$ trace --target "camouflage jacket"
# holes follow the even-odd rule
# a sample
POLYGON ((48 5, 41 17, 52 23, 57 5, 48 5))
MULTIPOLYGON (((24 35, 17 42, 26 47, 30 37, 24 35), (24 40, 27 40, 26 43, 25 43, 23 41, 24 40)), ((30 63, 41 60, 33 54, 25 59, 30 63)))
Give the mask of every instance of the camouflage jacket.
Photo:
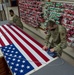
POLYGON ((11 22, 15 24, 22 29, 23 29, 23 25, 20 19, 17 15, 14 15, 11 22))
POLYGON ((57 53, 61 55, 62 54, 62 50, 67 47, 66 33, 66 30, 63 26, 59 25, 58 26, 55 30, 56 31, 51 31, 49 30, 45 39, 45 45, 49 47, 47 48, 54 48, 54 49, 57 53))

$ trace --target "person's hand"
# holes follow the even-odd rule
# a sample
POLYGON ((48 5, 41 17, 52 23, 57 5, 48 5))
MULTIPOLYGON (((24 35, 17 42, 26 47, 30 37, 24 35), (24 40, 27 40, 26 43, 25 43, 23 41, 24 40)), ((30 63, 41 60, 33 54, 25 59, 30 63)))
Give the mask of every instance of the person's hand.
POLYGON ((41 49, 46 50, 49 48, 46 46, 47 45, 43 46, 43 48, 41 49))
POLYGON ((53 47, 51 50, 50 48, 50 52, 54 52, 55 51, 53 47))

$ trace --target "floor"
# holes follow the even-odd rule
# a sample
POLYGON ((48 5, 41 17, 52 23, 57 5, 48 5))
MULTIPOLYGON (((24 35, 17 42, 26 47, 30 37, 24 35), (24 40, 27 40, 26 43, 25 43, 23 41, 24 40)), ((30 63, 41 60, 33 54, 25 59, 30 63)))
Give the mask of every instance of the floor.
MULTIPOLYGON (((72 65, 74 66, 74 48, 68 47, 65 49, 64 48, 63 54, 61 58, 62 58, 72 65)), ((26 28, 24 27, 23 31, 24 29, 24 31, 35 39, 42 44, 44 44, 44 39, 41 38, 33 32, 32 32, 26 28)), ((7 10, 8 12, 9 9, 13 9, 14 10, 17 15, 18 13, 18 8, 16 7, 11 7, 13 8, 9 7, 7 10)), ((0 25, 7 23, 5 22, 9 22, 8 21, 4 21, 2 22, 1 20, 0 25)), ((9 14, 7 14, 8 16, 8 20, 11 18, 9 14)))

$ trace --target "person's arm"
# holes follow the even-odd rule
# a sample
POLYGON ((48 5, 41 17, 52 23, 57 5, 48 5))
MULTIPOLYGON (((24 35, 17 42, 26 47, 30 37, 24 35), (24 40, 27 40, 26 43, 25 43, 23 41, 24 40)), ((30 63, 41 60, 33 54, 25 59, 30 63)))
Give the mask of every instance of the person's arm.
POLYGON ((13 21, 16 25, 22 29, 23 29, 23 25, 20 18, 16 15, 13 19, 13 21))
POLYGON ((16 15, 14 16, 12 21, 16 24, 17 21, 19 21, 19 17, 16 15))
POLYGON ((43 50, 47 49, 48 47, 50 36, 51 36, 49 32, 48 33, 45 38, 45 45, 43 46, 43 50))
POLYGON ((51 33, 48 33, 45 38, 45 44, 47 47, 49 43, 49 39, 51 35, 49 34, 51 33))
POLYGON ((66 34, 66 29, 64 27, 60 32, 60 37, 61 41, 55 48, 54 46, 54 51, 58 52, 58 54, 60 50, 62 50, 67 47, 67 41, 66 36, 67 32, 66 34))

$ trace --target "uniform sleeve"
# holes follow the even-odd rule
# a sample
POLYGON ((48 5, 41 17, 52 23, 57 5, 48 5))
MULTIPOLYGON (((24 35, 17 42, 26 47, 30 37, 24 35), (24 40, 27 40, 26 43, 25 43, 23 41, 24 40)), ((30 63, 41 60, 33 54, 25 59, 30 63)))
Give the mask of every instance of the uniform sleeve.
POLYGON ((50 37, 51 36, 50 32, 48 32, 45 38, 45 45, 48 46, 50 37))
POLYGON ((14 23, 22 29, 23 29, 23 25, 19 17, 17 16, 15 16, 13 20, 14 23))
POLYGON ((60 52, 58 51, 62 50, 67 47, 67 42, 66 35, 67 33, 65 28, 62 28, 60 32, 60 36, 61 42, 55 47, 54 48, 55 51, 60 52))
POLYGON ((13 18, 13 22, 16 23, 19 19, 19 17, 18 16, 14 16, 13 18))

